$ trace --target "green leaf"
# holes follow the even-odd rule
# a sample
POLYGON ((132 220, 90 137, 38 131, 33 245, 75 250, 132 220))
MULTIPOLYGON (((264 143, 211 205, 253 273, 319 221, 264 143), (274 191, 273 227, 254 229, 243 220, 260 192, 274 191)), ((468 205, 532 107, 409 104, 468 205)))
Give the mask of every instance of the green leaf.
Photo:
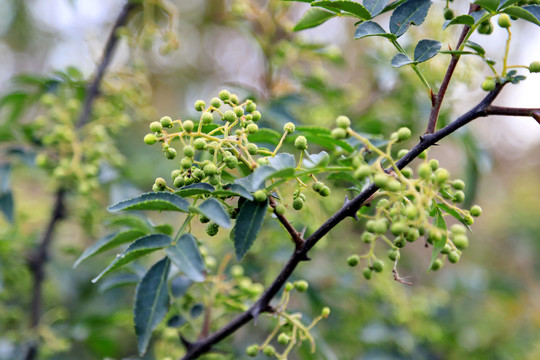
POLYGON ((170 283, 171 293, 174 297, 180 297, 184 296, 187 292, 189 288, 193 283, 191 279, 186 276, 177 276, 172 279, 170 283))
POLYGON ((236 184, 232 183, 234 184, 227 184, 223 186, 223 190, 217 190, 212 193, 213 196, 240 196, 249 200, 253 200, 253 195, 243 186, 239 184, 236 184))
POLYGON ((315 27, 321 24, 334 17, 338 14, 321 9, 311 8, 306 11, 302 17, 292 30, 294 31, 298 31, 306 29, 315 27))
POLYGON ((200 303, 198 303, 194 305, 193 306, 190 310, 190 316, 193 320, 194 319, 202 315, 204 310, 204 305, 200 303))
POLYGON ((469 40, 469 41, 466 42, 465 46, 470 48, 476 51, 479 55, 484 56, 485 54, 485 50, 481 45, 476 43, 469 40))
POLYGON ((520 1, 521 0, 508 0, 506 1, 499 6, 499 10, 503 9, 516 3, 520 1))
POLYGON ((120 215, 114 216, 109 218, 105 220, 105 225, 111 227, 126 227, 136 229, 146 233, 148 233, 153 229, 153 225, 146 219, 139 216, 133 215, 120 215))
POLYGON ((129 285, 136 284, 140 281, 140 277, 134 274, 130 274, 126 273, 127 274, 120 274, 107 278, 99 284, 98 289, 99 292, 102 293, 114 288, 129 285))
POLYGON ((435 203, 435 220, 434 222, 435 226, 441 229, 443 233, 443 235, 440 240, 433 243, 433 250, 429 268, 429 270, 437 258, 439 254, 446 244, 447 238, 447 230, 446 223, 438 206, 435 203))
POLYGON ((396 9, 392 14, 390 20, 390 32, 399 37, 405 33, 409 28, 413 24, 417 26, 422 24, 424 21, 432 3, 431 0, 407 0, 399 6, 396 9))
POLYGON ((234 183, 241 185, 250 192, 254 192, 264 187, 264 183, 267 178, 273 174, 276 170, 269 166, 260 166, 251 174, 246 177, 240 179, 236 179, 234 183))
POLYGON ((169 192, 149 192, 151 193, 146 193, 134 198, 122 201, 108 207, 108 211, 113 212, 123 210, 150 210, 181 211, 188 212, 189 203, 180 196, 169 192))
POLYGON ((337 1, 315 1, 311 3, 311 6, 323 7, 324 8, 333 11, 344 11, 348 13, 352 14, 359 18, 366 20, 371 18, 369 11, 363 6, 357 2, 348 0, 339 0, 337 1))
POLYGON ((295 168, 296 164, 295 159, 293 155, 289 153, 280 153, 273 157, 269 157, 268 159, 270 167, 271 165, 274 169, 278 170, 282 170, 288 168, 295 168))
POLYGON ((132 241, 145 235, 145 232, 138 230, 126 230, 128 231, 115 232, 111 234, 105 236, 98 240, 92 245, 86 249, 83 253, 75 262, 72 268, 76 268, 80 263, 89 258, 105 251, 109 250, 118 246, 132 241))
POLYGON ((303 161, 302 166, 308 169, 309 169, 321 166, 323 167, 327 165, 329 161, 329 156, 327 152, 326 151, 322 151, 316 154, 310 154, 306 151, 305 150, 306 157, 303 161))
POLYGON ((157 225, 153 227, 153 228, 155 232, 171 236, 174 230, 174 229, 171 225, 167 224, 160 224, 162 225, 157 225))
POLYGON ((330 150, 334 150, 338 147, 340 147, 348 152, 354 152, 354 147, 346 141, 336 139, 330 136, 318 135, 306 134, 305 136, 309 143, 313 143, 324 147, 330 150))
POLYGON ((11 163, 5 163, 0 166, 0 209, 8 221, 13 223, 14 219, 14 204, 13 197, 11 189, 10 181, 11 171, 11 163))
POLYGON ((437 205, 439 208, 455 218, 459 221, 470 231, 472 231, 470 227, 466 222, 464 218, 462 217, 460 213, 443 203, 438 203, 437 205))
POLYGON ((479 55, 478 53, 469 51, 457 50, 441 50, 438 52, 442 54, 459 55, 479 55))
POLYGON ((201 282, 205 280, 205 268, 203 259, 199 251, 196 239, 190 233, 185 233, 180 237, 176 243, 171 246, 166 248, 165 252, 170 260, 191 280, 197 282, 201 282))
POLYGON ((274 130, 267 128, 261 128, 254 134, 248 135, 249 142, 258 143, 267 143, 275 145, 278 145, 280 140, 281 140, 282 134, 274 130))
POLYGON ((261 202, 247 200, 242 205, 236 220, 236 224, 233 230, 233 240, 235 247, 235 251, 237 259, 240 260, 253 244, 262 226, 268 204, 268 200, 261 202))
POLYGON ((371 17, 374 17, 382 12, 389 0, 364 0, 363 2, 364 6, 369 12, 371 15, 371 17))
POLYGON ((445 29, 449 26, 456 25, 465 25, 470 26, 474 25, 475 21, 474 17, 473 17, 469 15, 460 15, 450 20, 445 22, 443 26, 443 29, 445 29))
POLYGON ((229 215, 221 203, 221 202, 213 198, 209 198, 200 205, 193 210, 198 213, 204 215, 218 225, 227 229, 231 227, 231 223, 229 215))
POLYGON ((175 315, 168 319, 167 324, 168 327, 177 328, 181 326, 186 323, 187 320, 183 317, 180 315, 175 315))
POLYGON ((134 309, 134 317, 135 331, 138 342, 138 351, 141 356, 145 354, 149 343, 152 332, 167 314, 169 306, 169 296, 167 280, 170 266, 170 262, 168 258, 164 258, 152 266, 140 281, 136 289, 134 309))
POLYGON ((492 12, 496 12, 499 6, 500 2, 500 0, 477 0, 473 2, 483 8, 492 12))
POLYGON ((215 188, 211 185, 207 183, 201 182, 202 183, 198 183, 192 184, 182 187, 175 191, 175 195, 176 194, 182 197, 187 197, 195 195, 208 194, 209 194, 215 190, 215 188))
POLYGON ((414 64, 415 62, 409 58, 406 54, 400 53, 398 53, 392 58, 391 63, 392 66, 397 68, 410 64, 414 64))
POLYGON ((385 37, 391 40, 396 40, 396 35, 388 33, 378 24, 372 21, 367 21, 360 24, 357 28, 355 32, 354 39, 359 39, 371 36, 378 36, 385 37))
POLYGON ((296 126, 296 131, 303 133, 308 133, 316 135, 325 135, 329 136, 331 135, 331 131, 330 129, 326 127, 312 126, 296 126))
POLYGON ((441 48, 442 44, 441 42, 434 40, 425 39, 419 41, 415 48, 414 53, 414 60, 419 63, 425 62, 435 56, 441 48))
POLYGON ((125 251, 118 255, 114 261, 96 277, 92 281, 94 284, 107 274, 133 261, 142 256, 160 249, 170 246, 173 240, 169 236, 162 234, 152 234, 140 238, 134 241, 125 251))
POLYGON ((503 10, 503 12, 511 16, 513 16, 530 22, 540 26, 540 6, 536 6, 532 6, 524 7, 523 8, 515 6, 511 6, 503 10), (531 13, 531 10, 537 13, 535 14, 531 13))

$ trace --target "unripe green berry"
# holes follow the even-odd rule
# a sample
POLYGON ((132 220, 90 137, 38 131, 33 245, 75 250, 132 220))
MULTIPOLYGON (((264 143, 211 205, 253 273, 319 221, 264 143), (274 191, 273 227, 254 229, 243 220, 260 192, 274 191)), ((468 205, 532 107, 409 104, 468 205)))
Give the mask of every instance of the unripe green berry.
POLYGON ((406 127, 403 127, 399 129, 397 133, 398 141, 404 141, 410 138, 411 136, 411 131, 410 129, 406 127))
POLYGON ((287 345, 289 343, 290 339, 290 338, 287 334, 283 333, 281 333, 277 338, 277 342, 281 345, 287 345))
POLYGON ((193 168, 192 166, 192 176, 198 180, 199 181, 201 181, 203 179, 207 176, 203 170, 199 168, 193 168))
POLYGON ((295 130, 295 126, 292 122, 288 122, 283 126, 283 130, 284 132, 289 134, 294 132, 295 130))
POLYGON ((460 260, 460 256, 458 252, 456 251, 451 251, 449 255, 448 256, 448 260, 452 263, 456 263, 460 260))
POLYGON ((417 240, 420 236, 420 233, 418 229, 413 227, 409 227, 411 228, 408 228, 406 233, 405 234, 405 240, 409 242, 413 242, 417 240))
POLYGON ((254 199, 259 202, 261 202, 266 201, 267 197, 267 193, 263 190, 257 190, 253 195, 254 199))
POLYGON ((379 219, 375 221, 375 228, 374 226, 375 233, 382 234, 386 233, 388 226, 387 222, 383 219, 379 219))
POLYGON ((410 167, 406 167, 401 170, 401 171, 404 177, 408 179, 411 179, 413 176, 413 171, 410 167))
POLYGON ((457 179, 453 181, 452 185, 454 189, 459 190, 463 190, 465 189, 465 185, 464 181, 460 179, 457 179))
POLYGON ((531 62, 529 66, 529 71, 532 73, 539 73, 540 71, 540 61, 533 61, 535 62, 531 62))
POLYGON ((325 186, 324 183, 320 182, 315 182, 313 185, 313 190, 316 192, 320 192, 324 187, 325 186))
POLYGON ((181 159, 180 164, 183 169, 189 169, 192 165, 193 163, 191 159, 187 157, 185 157, 181 159))
POLYGON ((304 280, 299 280, 295 282, 294 283, 294 287, 295 287, 297 291, 302 292, 308 291, 307 290, 309 286, 308 282, 304 280))
POLYGON ((194 103, 194 107, 196 111, 203 111, 206 106, 205 102, 202 100, 198 100, 194 103))
POLYGON ((383 271, 384 269, 384 262, 381 260, 377 260, 373 262, 372 267, 374 271, 379 273, 383 271))
POLYGON ((498 25, 502 28, 509 28, 511 25, 511 20, 509 15, 505 14, 501 14, 498 19, 498 25))
POLYGON ((446 8, 444 12, 444 19, 447 20, 451 20, 453 19, 455 15, 453 10, 449 8, 446 8))
POLYGON ((274 209, 274 212, 275 210, 276 214, 281 215, 285 214, 286 210, 286 207, 282 204, 278 204, 274 209))
POLYGON ((294 199, 292 204, 294 209, 298 211, 302 209, 304 205, 304 200, 301 199, 301 198, 298 198, 294 199))
POLYGON ((172 160, 173 159, 176 157, 177 153, 176 149, 172 148, 168 148, 165 150, 165 154, 167 158, 168 159, 172 160))
POLYGON ((193 145, 195 149, 200 150, 204 150, 206 147, 206 140, 203 138, 198 138, 194 140, 193 145))
POLYGON ((449 244, 445 244, 445 245, 441 251, 441 254, 445 254, 446 255, 450 253, 451 251, 451 246, 449 244))
POLYGON ((306 150, 307 148, 307 139, 303 136, 299 136, 295 139, 294 146, 299 150, 306 150))
POLYGON ((336 124, 339 128, 346 129, 351 125, 351 123, 350 119, 346 116, 341 115, 343 116, 338 116, 336 120, 336 124))
POLYGON ((401 158, 405 156, 405 155, 410 151, 406 149, 402 149, 398 151, 397 158, 401 158))
POLYGON ((460 203, 464 201, 465 197, 465 193, 463 191, 459 190, 456 190, 454 194, 454 201, 460 203))
POLYGON ((212 176, 218 173, 218 169, 216 165, 213 163, 209 163, 203 166, 203 168, 204 174, 207 176, 212 176))
POLYGON ((222 104, 221 100, 219 98, 215 97, 211 99, 210 105, 215 108, 220 108, 222 104))
POLYGON ((261 118, 261 113, 258 111, 253 111, 251 115, 252 116, 252 120, 255 122, 259 121, 261 118))
POLYGON ((336 139, 343 139, 347 137, 347 132, 345 129, 341 128, 336 128, 331 131, 331 136, 336 139))
POLYGON ((155 121, 155 122, 150 123, 149 127, 152 132, 161 132, 163 128, 162 124, 159 122, 155 121))
POLYGON ((231 94, 230 99, 230 101, 231 103, 236 105, 239 104, 239 99, 237 95, 235 94, 231 94))
POLYGON ((417 207, 413 205, 407 205, 405 209, 405 215, 409 220, 413 220, 417 218, 419 213, 417 207))
POLYGON ((417 156, 419 157, 417 158, 422 159, 427 159, 428 151, 429 150, 425 150, 417 156))
POLYGON ((263 354, 267 356, 274 356, 276 354, 275 349, 272 345, 268 345, 263 348, 263 354))
POLYGON ((327 306, 322 309, 321 314, 323 317, 324 318, 328 318, 331 312, 331 309, 327 306))
POLYGON ((224 101, 229 100, 230 96, 230 92, 227 90, 221 90, 219 93, 219 98, 224 101))
POLYGON ((435 171, 435 180, 438 184, 442 184, 446 182, 450 177, 450 173, 446 169, 442 168, 440 168, 435 171))
POLYGON ((392 179, 394 178, 390 179, 386 185, 386 189, 389 191, 393 192, 397 192, 401 190, 402 188, 402 184, 396 179, 392 179))
POLYGON ((347 260, 347 264, 351 267, 353 267, 357 266, 360 260, 360 258, 357 254, 349 256, 347 260))
POLYGON ((252 124, 247 125, 246 130, 249 134, 255 134, 258 130, 258 126, 256 124, 252 123, 252 124))
POLYGON ((490 35, 493 31, 493 25, 489 20, 485 20, 487 21, 482 22, 478 28, 479 35, 480 34, 490 35))
POLYGON ((160 187, 155 184, 153 184, 152 189, 152 191, 156 192, 158 191, 162 191, 162 189, 158 188, 160 187))
POLYGON ((213 116, 211 112, 206 111, 202 113, 200 119, 203 124, 209 124, 213 122, 213 116))
POLYGON ((239 117, 243 116, 244 114, 244 108, 240 106, 235 106, 233 110, 236 116, 239 117))
POLYGON ((474 205, 470 210, 470 214, 475 217, 477 217, 481 215, 482 213, 482 208, 478 205, 474 205))
POLYGON ((200 215, 199 217, 199 221, 202 223, 206 223, 210 222, 210 220, 207 216, 203 215, 200 215))
POLYGON ((380 188, 385 188, 390 180, 390 177, 385 174, 378 172, 380 173, 375 174, 374 177, 374 184, 380 188))
POLYGON ((469 215, 465 215, 464 217, 464 221, 467 225, 471 225, 475 222, 474 221, 473 217, 469 215))
POLYGON ((393 235, 396 236, 403 234, 408 230, 408 227, 406 223, 402 221, 400 221, 392 224, 390 230, 393 235))
POLYGON ((465 235, 466 233, 466 229, 463 225, 459 224, 455 224, 451 226, 450 232, 454 235, 465 235))
POLYGON ((183 176, 178 176, 174 178, 173 183, 175 187, 179 188, 185 185, 185 181, 183 176))
POLYGON ((452 239, 452 241, 456 247, 457 248, 460 250, 462 250, 466 249, 469 245, 469 241, 466 235, 455 235, 452 239))
POLYGON ((166 187, 166 183, 165 179, 159 177, 155 179, 155 185, 156 185, 161 189, 165 189, 166 187))
POLYGON ((494 90, 496 86, 496 82, 494 79, 488 78, 484 80, 485 81, 481 84, 481 88, 485 91, 489 91, 487 92, 494 90))
POLYGON ((228 110, 224 113, 223 117, 223 121, 229 122, 233 122, 236 121, 237 117, 234 111, 230 110, 228 110))
POLYGON ((246 354, 250 357, 256 357, 259 352, 259 346, 255 344, 251 345, 246 348, 246 354))
POLYGON ((237 264, 234 264, 230 269, 230 273, 233 278, 238 278, 243 276, 244 274, 244 269, 241 265, 237 264))
POLYGON ((157 139, 155 135, 151 133, 145 135, 143 140, 146 144, 151 145, 155 144, 157 141, 157 139))
POLYGON ((435 260, 431 267, 431 270, 436 271, 440 269, 441 269, 443 264, 441 258, 440 260, 439 258, 435 260))
POLYGON ((421 163, 418 167, 418 175, 423 179, 427 179, 431 176, 432 172, 430 165, 427 163, 421 163))
POLYGON ((428 162, 432 170, 432 171, 436 171, 439 167, 439 161, 435 159, 432 159, 428 162))
POLYGON ((214 236, 218 233, 219 229, 219 225, 213 222, 209 222, 206 227, 206 231, 209 236, 214 236))
POLYGON ((172 120, 169 116, 165 116, 160 119, 160 124, 161 122, 162 127, 167 128, 173 127, 172 126, 172 120))
POLYGON ((176 169, 171 172, 171 176, 172 180, 176 179, 176 177, 180 176, 181 172, 181 170, 177 169, 176 169))
POLYGON ((432 243, 437 242, 442 240, 443 236, 443 235, 440 229, 438 228, 430 228, 428 234, 428 241, 432 243))
POLYGON ((268 158, 264 157, 265 158, 260 158, 256 161, 258 165, 262 166, 270 164, 269 163, 269 162, 268 158))
POLYGON ((249 113, 251 113, 255 111, 256 109, 256 105, 253 101, 249 100, 248 100, 245 106, 245 111, 249 113))
POLYGON ((289 292, 293 290, 294 286, 291 282, 287 282, 284 287, 284 291, 289 292))
POLYGON ((369 267, 365 267, 367 268, 364 268, 362 273, 364 277, 366 280, 370 280, 372 278, 373 272, 369 267))
POLYGON ((191 146, 187 145, 189 146, 185 146, 183 150, 184 156, 192 158, 193 157, 195 153, 195 149, 191 146))
POLYGON ((391 249, 387 252, 387 256, 391 261, 395 261, 399 256, 399 250, 397 249, 391 249))
POLYGON ((182 123, 183 130, 189 133, 193 130, 194 126, 194 125, 193 121, 189 120, 187 120, 182 123))
POLYGON ((364 232, 361 237, 362 241, 365 243, 370 243, 374 241, 375 237, 375 235, 373 233, 369 232, 364 232))
POLYGON ((358 167, 353 174, 354 178, 358 180, 362 180, 369 176, 372 172, 372 170, 370 166, 366 164, 358 167))
POLYGON ((248 153, 252 155, 255 155, 257 153, 258 149, 257 145, 253 143, 249 143, 247 146, 248 153))

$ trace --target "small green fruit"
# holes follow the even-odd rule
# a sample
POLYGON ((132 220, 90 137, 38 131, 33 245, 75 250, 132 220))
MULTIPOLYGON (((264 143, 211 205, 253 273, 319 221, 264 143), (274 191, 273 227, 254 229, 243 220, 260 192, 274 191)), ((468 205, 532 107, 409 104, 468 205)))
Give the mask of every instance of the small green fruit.
POLYGON ((386 233, 387 229, 388 229, 388 225, 385 219, 379 219, 375 221, 375 223, 374 227, 375 233, 382 234, 386 233))
POLYGON ((360 260, 360 257, 357 255, 352 255, 348 257, 347 262, 347 263, 350 267, 354 267, 358 265, 360 260))
POLYGON ((275 349, 272 345, 268 345, 263 348, 263 354, 267 356, 274 356, 276 353, 275 349))
POLYGON ((219 225, 213 222, 209 222, 206 227, 206 231, 209 236, 214 236, 218 233, 219 229, 219 225))
POLYGON ((488 78, 484 80, 485 81, 481 84, 481 88, 485 91, 492 91, 494 90, 496 86, 496 82, 494 79, 488 78))
POLYGON ((193 145, 195 149, 200 150, 204 150, 206 147, 206 140, 203 138, 198 138, 194 140, 193 145))
POLYGON ((410 151, 406 149, 402 149, 398 151, 397 157, 401 159, 402 158, 410 151))
POLYGON ((413 242, 417 240, 420 236, 420 233, 418 229, 413 227, 409 227, 411 228, 408 228, 406 233, 405 234, 405 240, 409 242, 413 242))
POLYGON ((259 121, 261 118, 261 113, 258 111, 253 111, 251 115, 252 116, 252 120, 255 122, 259 121))
POLYGON ((371 279, 373 275, 373 271, 368 267, 364 268, 362 273, 364 277, 366 280, 370 280, 371 279))
POLYGON ((529 66, 529 71, 532 73, 539 73, 540 71, 540 61, 533 61, 535 62, 531 62, 529 66))
POLYGON ((181 159, 180 164, 183 169, 187 169, 191 168, 191 167, 193 163, 191 159, 187 157, 185 157, 181 159))
POLYGON ((351 123, 350 119, 346 116, 341 115, 343 116, 338 116, 336 120, 336 123, 339 128, 346 129, 351 125, 351 123))
POLYGON ((213 122, 213 116, 211 112, 206 111, 202 113, 200 119, 203 124, 209 124, 213 122))
POLYGON ((162 124, 159 122, 155 121, 155 122, 150 123, 149 127, 152 132, 161 132, 163 128, 162 124))
POLYGON ((397 261, 395 260, 399 258, 399 250, 397 249, 390 249, 387 253, 387 257, 392 261, 397 261))
POLYGON ((262 202, 267 200, 267 193, 263 190, 257 190, 253 195, 254 199, 259 202, 262 202))
POLYGON ((439 167, 439 161, 435 159, 431 159, 429 162, 430 168, 431 166, 432 171, 436 171, 439 167))
POLYGON ((204 101, 202 100, 198 100, 194 103, 194 107, 196 111, 203 111, 206 106, 204 101))
POLYGON ((502 28, 509 28, 511 25, 511 20, 509 15, 505 14, 501 14, 498 19, 498 25, 502 28))
POLYGON ((443 263, 441 259, 439 259, 439 258, 435 260, 431 267, 431 270, 436 271, 442 268, 443 263))
POLYGON ((155 135, 150 133, 145 135, 143 140, 146 144, 151 145, 155 144, 157 141, 157 139, 155 135))
POLYGON ((452 240, 457 249, 462 250, 466 249, 469 245, 469 241, 466 235, 455 235, 452 240))
POLYGON ((256 124, 252 123, 252 124, 247 125, 246 130, 249 134, 255 134, 258 130, 258 126, 256 124))
POLYGON ((405 209, 405 215, 409 220, 413 220, 417 218, 419 213, 417 207, 413 205, 407 205, 405 209))
POLYGON ((482 213, 482 208, 478 205, 474 205, 470 210, 470 214, 475 217, 477 217, 481 215, 482 213))
POLYGON ((283 126, 283 130, 284 132, 289 134, 294 132, 295 130, 295 126, 292 122, 288 122, 283 126))
POLYGON ((299 136, 295 139, 294 146, 299 150, 306 150, 308 146, 307 145, 307 139, 303 136, 299 136))
POLYGON ((244 114, 244 108, 243 108, 240 106, 235 106, 233 110, 236 116, 239 117, 243 116, 244 114))
POLYGON ((256 105, 253 101, 249 100, 248 100, 245 106, 245 111, 249 113, 251 113, 255 111, 256 109, 256 105))
POLYGON ((481 34, 488 35, 492 33, 494 28, 492 23, 488 20, 482 22, 478 28, 478 32, 481 34))
POLYGON ((308 291, 307 290, 309 286, 308 282, 304 280, 300 280, 295 282, 294 283, 294 287, 295 287, 297 291, 302 292, 308 291))
POLYGON ((319 193, 324 187, 325 186, 324 183, 320 182, 315 182, 313 185, 313 189, 314 191, 319 193))
POLYGON ((451 20, 453 19, 455 15, 453 10, 449 8, 446 8, 444 12, 444 19, 447 20, 451 20))
POLYGON ((259 346, 256 344, 255 344, 248 346, 246 349, 246 354, 250 357, 256 357, 259 352, 259 346))
POLYGON ((195 153, 195 149, 191 146, 187 145, 189 146, 185 146, 183 150, 184 156, 188 157, 193 158, 193 157, 195 153))
POLYGON ((302 209, 304 205, 304 200, 298 197, 299 198, 294 199, 292 204, 294 209, 298 211, 302 209))
POLYGON ((397 133, 398 141, 404 141, 410 138, 411 136, 411 131, 410 129, 406 127, 403 127, 399 129, 397 133))
POLYGON ((161 122, 162 127, 167 128, 173 127, 172 126, 172 120, 169 116, 165 116, 160 119, 160 124, 161 122))
POLYGON ((459 190, 464 190, 465 188, 465 183, 464 181, 460 179, 457 179, 453 181, 452 185, 454 189, 459 190))
POLYGON ((401 171, 404 177, 408 179, 411 179, 413 176, 413 171, 410 167, 406 167, 401 170, 401 171))
POLYGON ((375 237, 375 235, 373 233, 369 232, 364 232, 361 237, 362 241, 365 243, 370 243, 374 241, 375 237))
POLYGON ((219 93, 219 98, 224 101, 229 100, 230 96, 230 92, 227 90, 221 90, 219 93))
POLYGON ((274 209, 275 213, 279 215, 283 215, 286 211, 286 207, 282 204, 278 204, 274 209))
POLYGON ((357 168, 353 174, 354 178, 358 180, 362 180, 369 176, 372 172, 372 170, 370 166, 366 164, 365 165, 361 165, 357 168))
POLYGON ((450 253, 452 248, 451 247, 449 244, 445 244, 445 245, 441 251, 441 254, 445 254, 446 255, 450 253))
POLYGON ((174 178, 173 183, 175 187, 179 188, 183 186, 184 186, 185 182, 184 177, 179 175, 174 178))
POLYGON ((331 309, 327 306, 322 309, 321 314, 323 317, 324 318, 328 318, 331 312, 331 309))
POLYGON ((442 184, 446 182, 450 177, 450 175, 449 171, 443 168, 440 168, 435 171, 435 180, 438 184, 442 184))
POLYGON ((380 173, 375 174, 374 177, 374 184, 380 188, 385 188, 390 180, 390 178, 388 175, 378 172, 380 173))
POLYGON ((234 111, 230 110, 228 110, 224 113, 223 117, 223 121, 229 122, 233 122, 236 121, 237 117, 234 111))
POLYGON ((183 129, 187 132, 189 133, 193 130, 194 126, 194 125, 193 121, 189 120, 187 120, 182 123, 182 125, 183 129))
POLYGON ((400 221, 392 224, 390 230, 393 235, 396 236, 403 234, 408 230, 408 227, 406 223, 402 221, 400 221))
POLYGON ((203 166, 203 168, 204 174, 207 176, 211 176, 217 174, 218 170, 217 166, 213 163, 209 163, 203 166))
POLYGON ((451 251, 449 255, 448 256, 448 260, 452 263, 456 263, 460 260, 460 256, 458 252, 456 251, 451 251))
POLYGON ((236 105, 239 104, 239 99, 237 95, 235 94, 231 94, 230 99, 230 101, 231 103, 236 105))
POLYGON ((165 154, 167 158, 168 159, 172 160, 173 159, 176 157, 177 153, 176 149, 172 148, 168 148, 165 150, 165 154))
POLYGON ((252 155, 258 154, 257 153, 258 149, 257 145, 253 143, 249 143, 247 146, 248 153, 252 155))
POLYGON ((379 273, 383 271, 384 269, 384 262, 381 260, 377 260, 373 262, 372 267, 374 271, 379 273))
POLYGON ((421 163, 418 167, 417 172, 418 170, 418 175, 423 179, 427 179, 431 176, 432 172, 430 165, 427 163, 421 163))
POLYGON ((212 98, 210 103, 212 107, 216 108, 220 108, 222 104, 221 100, 219 98, 215 97, 213 98, 212 98))
POLYGON ((345 129, 341 128, 336 128, 331 131, 331 136, 336 139, 343 139, 347 137, 347 132, 345 129))
POLYGON ((155 185, 156 185, 161 189, 165 189, 166 187, 166 183, 165 179, 159 177, 155 179, 155 185))
POLYGON ((287 345, 290 341, 290 336, 284 333, 281 333, 277 338, 277 342, 281 345, 287 345))
POLYGON ((207 216, 203 215, 200 215, 199 217, 199 221, 202 223, 206 223, 210 222, 210 220, 207 216))
POLYGON ((330 195, 330 191, 331 192, 329 187, 328 186, 324 186, 319 193, 321 196, 326 197, 330 195))

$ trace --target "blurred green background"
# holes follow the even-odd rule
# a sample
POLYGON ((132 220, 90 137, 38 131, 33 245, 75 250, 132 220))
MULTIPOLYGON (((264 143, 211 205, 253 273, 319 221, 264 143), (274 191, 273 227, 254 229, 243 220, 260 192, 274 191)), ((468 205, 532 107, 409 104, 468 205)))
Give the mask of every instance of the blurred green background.
MULTIPOLYGON (((295 34, 290 30, 307 5, 275 1, 174 1, 170 1, 178 10, 178 50, 162 56, 159 38, 147 50, 136 51, 122 41, 109 72, 118 73, 140 61, 151 88, 151 102, 129 114, 136 120, 115 140, 127 161, 93 196, 102 205, 92 208, 92 222, 84 218, 86 202, 72 195, 68 200, 70 215, 58 228, 47 270, 43 314, 38 336, 43 340, 39 359, 136 359, 136 343, 131 316, 133 285, 104 291, 90 281, 115 255, 100 256, 72 271, 72 263, 88 245, 107 232, 101 225, 107 205, 127 196, 150 190, 155 177, 168 175, 174 165, 164 160, 160 150, 143 144, 148 122, 165 115, 187 117, 196 115, 192 103, 199 98, 208 100, 224 87, 257 99, 265 127, 280 129, 285 122, 332 127, 336 115, 349 115, 356 130, 386 136, 404 125, 414 130, 410 147, 426 126, 430 105, 423 89, 411 69, 390 67, 393 49, 377 39, 352 40, 354 21, 336 18, 320 27, 295 34)), ((402 251, 399 272, 415 285, 407 286, 394 281, 389 270, 367 282, 359 269, 347 267, 346 256, 364 249, 359 237, 365 225, 348 219, 311 251, 312 262, 302 264, 293 277, 310 281, 308 294, 295 296, 291 309, 301 310, 307 318, 318 314, 322 306, 330 306, 333 314, 316 326, 317 350, 313 355, 305 345, 290 359, 540 359, 540 266, 536 265, 540 247, 540 156, 540 125, 530 118, 484 118, 440 143, 429 155, 467 183, 467 202, 481 204, 485 213, 474 223, 470 248, 456 265, 446 265, 441 271, 427 273, 431 251, 418 242, 402 251)), ((23 73, 47 75, 74 65, 90 80, 122 1, 62 0, 0 0, 0 94, 6 94, 18 88, 10 79, 23 73)), ((2 136, 0 144, 0 162, 13 164, 9 178, 15 201, 15 222, 0 217, 0 359, 20 359, 33 335, 28 329, 31 281, 25 259, 43 232, 52 204, 52 186, 45 172, 32 166, 32 144, 2 136), (15 145, 26 151, 30 162, 7 151, 15 145)), ((292 250, 285 232, 269 218, 259 239, 242 263, 250 276, 268 286, 292 250)), ((479 85, 488 72, 480 63, 463 58, 442 109, 441 123, 452 121, 484 96, 479 85)), ((514 63, 527 64, 540 58, 540 29, 518 21, 513 28, 515 42, 510 55, 514 63)), ((322 202, 312 197, 295 221, 312 231, 341 206, 346 192, 336 183, 331 197, 322 202)), ((497 104, 539 107, 540 76, 532 74, 526 82, 505 88, 497 104)), ((255 325, 251 323, 219 347, 242 359, 245 346, 263 340, 273 321, 264 317, 255 325)), ((440 32, 444 2, 438 0, 430 11, 431 23, 405 37, 405 45, 413 45, 416 38, 435 37, 444 43, 454 44, 457 34, 451 31, 440 32)), ((181 353, 176 332, 161 326, 147 359, 177 358, 181 353)), ((12 109, 4 104, 0 109, 2 134, 31 123, 39 113, 26 104, 17 122, 6 125, 12 109)), ((439 85, 449 58, 440 55, 421 69, 432 84, 439 85)), ((491 37, 473 37, 487 49, 490 57, 501 60, 503 35, 498 28, 491 37)), ((219 237, 202 241, 219 263, 233 249, 228 241, 219 237)), ((177 223, 181 220, 167 214, 154 217, 155 223, 177 223)), ((469 2, 455 1, 454 8, 465 11, 469 2)), ((132 32, 138 30, 136 21, 131 23, 132 32)))

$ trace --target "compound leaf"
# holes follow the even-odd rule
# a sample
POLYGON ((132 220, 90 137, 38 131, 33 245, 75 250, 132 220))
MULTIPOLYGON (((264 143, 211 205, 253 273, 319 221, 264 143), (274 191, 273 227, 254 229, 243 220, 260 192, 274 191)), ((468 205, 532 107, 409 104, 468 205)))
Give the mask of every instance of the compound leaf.
POLYGON ((405 33, 409 28, 413 24, 417 26, 423 23, 432 3, 431 0, 407 0, 399 6, 396 9, 392 14, 390 20, 390 32, 399 37, 405 33))
POLYGON ((419 63, 424 62, 430 59, 436 55, 442 46, 441 42, 434 40, 426 39, 419 41, 415 48, 414 53, 414 61, 419 63))

